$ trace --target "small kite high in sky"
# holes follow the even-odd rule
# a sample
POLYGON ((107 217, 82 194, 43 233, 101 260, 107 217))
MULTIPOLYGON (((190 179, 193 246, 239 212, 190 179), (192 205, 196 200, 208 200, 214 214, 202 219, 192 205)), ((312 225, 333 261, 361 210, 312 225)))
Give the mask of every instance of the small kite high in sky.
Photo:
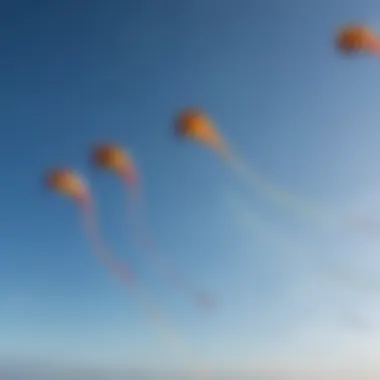
POLYGON ((356 54, 361 53, 368 54, 376 56, 380 56, 380 38, 374 31, 367 27, 363 25, 350 25, 342 28, 338 33, 336 40, 336 45, 340 52, 347 54, 356 54))
MULTIPOLYGON (((208 148, 215 152, 239 174, 267 199, 272 202, 290 210, 296 214, 306 217, 323 224, 340 224, 342 221, 340 216, 333 212, 323 209, 301 199, 274 185, 258 172, 247 165, 237 152, 233 151, 221 134, 209 116, 199 109, 195 108, 187 108, 180 112, 175 121, 175 130, 178 137, 184 139, 191 140, 208 148)), ((350 228, 369 230, 368 226, 373 227, 373 223, 365 222, 365 218, 361 219, 349 217, 349 222, 350 228)))
MULTIPOLYGON (((128 211, 133 212, 133 219, 135 230, 144 253, 148 255, 147 259, 153 259, 156 264, 158 264, 160 272, 178 288, 193 295, 189 285, 176 271, 169 267, 168 263, 164 263, 162 255, 158 255, 158 249, 150 232, 143 214, 144 209, 143 204, 142 187, 137 168, 132 156, 124 149, 114 144, 100 144, 92 151, 92 161, 98 168, 115 173, 122 181, 127 191, 132 190, 132 200, 128 211)), ((209 307, 214 303, 208 294, 201 292, 195 293, 195 298, 198 304, 203 307, 209 307)))

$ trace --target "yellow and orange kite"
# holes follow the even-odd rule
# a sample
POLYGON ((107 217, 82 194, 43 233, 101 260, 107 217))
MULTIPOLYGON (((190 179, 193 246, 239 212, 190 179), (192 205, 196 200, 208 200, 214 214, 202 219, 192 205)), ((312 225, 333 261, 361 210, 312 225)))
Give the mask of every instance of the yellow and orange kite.
MULTIPOLYGON (((216 153, 238 173, 267 199, 284 207, 292 211, 297 214, 302 215, 324 224, 339 224, 341 217, 335 213, 328 210, 323 209, 301 199, 279 188, 271 183, 257 171, 248 166, 237 152, 233 150, 223 137, 210 117, 201 110, 196 108, 188 108, 181 111, 175 119, 174 126, 176 133, 179 138, 190 140, 202 145, 216 153)), ((349 217, 349 225, 354 228, 363 230, 367 224, 373 226, 373 222, 364 218, 360 221, 357 217, 349 217)))
POLYGON ((114 259, 113 255, 104 242, 101 237, 95 211, 94 204, 90 190, 79 175, 74 172, 67 169, 53 169, 47 174, 46 181, 48 188, 60 194, 71 198, 79 206, 83 219, 84 227, 89 238, 94 248, 96 254, 103 264, 105 264, 117 276, 130 285, 134 284, 135 278, 132 271, 129 267, 114 259))
MULTIPOLYGON (((93 243, 96 254, 102 262, 109 269, 121 280, 131 286, 135 294, 149 313, 150 317, 154 320, 156 325, 171 342, 175 344, 176 348, 193 354, 192 350, 176 331, 158 306, 141 287, 131 270, 128 266, 114 258, 111 252, 104 243, 101 238, 99 232, 98 224, 96 220, 94 204, 90 190, 81 177, 73 171, 66 169, 52 169, 46 176, 46 186, 51 190, 60 194, 68 197, 74 201, 81 211, 86 230, 92 243, 93 243)), ((125 176, 126 180, 133 180, 133 177, 125 176)), ((117 169, 124 173, 122 167, 117 169)))
POLYGON ((338 33, 336 40, 336 46, 342 53, 347 54, 352 54, 363 53, 373 55, 380 55, 380 39, 378 35, 371 29, 363 25, 348 25, 350 26, 343 27, 338 33))

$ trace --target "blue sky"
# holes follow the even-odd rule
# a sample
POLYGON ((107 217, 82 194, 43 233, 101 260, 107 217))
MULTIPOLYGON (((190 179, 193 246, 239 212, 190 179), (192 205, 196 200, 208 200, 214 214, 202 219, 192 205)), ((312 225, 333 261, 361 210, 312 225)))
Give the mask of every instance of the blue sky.
POLYGON ((260 168, 271 180, 293 192, 342 211, 365 212, 380 220, 378 165, 380 71, 379 60, 365 58, 347 59, 335 53, 333 39, 338 26, 357 20, 380 30, 380 5, 374 1, 252 1, 248 0, 138 1, 7 1, 0 4, 1 167, 3 182, 1 189, 0 291, 1 325, 0 357, 4 360, 50 361, 59 367, 76 363, 107 368, 159 370, 189 368, 191 358, 165 342, 134 299, 98 265, 85 238, 74 207, 67 201, 51 195, 42 186, 42 176, 50 166, 67 164, 89 180, 98 203, 104 233, 112 247, 135 267, 145 287, 161 304, 183 338, 210 366, 219 370, 254 367, 259 363, 277 361, 306 363, 316 359, 334 363, 346 357, 357 357, 360 365, 371 361, 378 337, 376 327, 378 284, 370 282, 377 274, 379 243, 373 238, 356 237, 340 229, 329 231, 304 224, 263 202, 256 192, 209 152, 175 140, 172 130, 173 118, 180 109, 191 105, 202 106, 214 119, 226 137, 248 162, 260 168), (97 173, 89 166, 88 155, 93 142, 114 141, 132 151, 143 176, 150 222, 161 248, 195 287, 210 289, 221 302, 217 313, 204 315, 187 300, 148 269, 127 228, 123 189, 112 177, 97 173), (328 280, 307 260, 323 256, 357 278, 355 284, 328 280), (366 327, 357 329, 357 317, 366 327))

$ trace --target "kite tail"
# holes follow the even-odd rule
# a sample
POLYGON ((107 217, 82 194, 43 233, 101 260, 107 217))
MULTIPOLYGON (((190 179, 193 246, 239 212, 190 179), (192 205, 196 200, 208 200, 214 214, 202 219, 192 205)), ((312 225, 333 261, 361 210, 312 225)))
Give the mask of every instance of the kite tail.
POLYGON ((159 251, 156 242, 155 242, 143 212, 145 211, 142 190, 138 183, 134 182, 132 187, 128 177, 123 175, 123 179, 125 187, 132 190, 132 196, 129 203, 128 211, 132 211, 132 218, 137 239, 143 250, 143 252, 147 260, 154 263, 155 268, 175 287, 193 296, 197 304, 203 308, 210 308, 214 303, 211 296, 204 292, 196 292, 195 294, 191 287, 169 263, 159 251))
POLYGON ((94 206, 90 198, 80 203, 83 218, 84 228, 89 239, 93 246, 95 254, 104 266, 108 268, 111 272, 123 282, 130 286, 136 285, 136 279, 130 267, 124 263, 114 258, 114 256, 106 245, 101 237, 94 206))
POLYGON ((101 239, 94 209, 92 202, 88 200, 80 202, 81 209, 83 213, 85 228, 94 247, 96 255, 105 266, 118 278, 123 282, 132 287, 135 295, 138 299, 141 305, 146 311, 156 326, 170 342, 175 344, 176 348, 186 348, 179 334, 171 325, 168 321, 168 319, 157 304, 144 290, 138 283, 130 268, 125 264, 114 259, 112 254, 101 239))
POLYGON ((248 166, 238 155, 229 152, 229 153, 223 155, 223 157, 233 169, 237 173, 246 181, 250 183, 255 188, 264 196, 269 200, 282 206, 295 213, 312 219, 319 222, 332 221, 330 213, 322 211, 322 210, 286 192, 270 183, 259 173, 248 166))
POLYGON ((374 234, 379 231, 379 225, 374 220, 367 216, 349 215, 341 215, 330 210, 319 207, 295 196, 273 185, 257 172, 250 167, 236 154, 230 151, 225 150, 220 152, 222 157, 233 169, 237 173, 270 201, 281 206, 297 215, 324 226, 332 227, 336 228, 340 225, 346 226, 349 231, 370 234, 374 234))

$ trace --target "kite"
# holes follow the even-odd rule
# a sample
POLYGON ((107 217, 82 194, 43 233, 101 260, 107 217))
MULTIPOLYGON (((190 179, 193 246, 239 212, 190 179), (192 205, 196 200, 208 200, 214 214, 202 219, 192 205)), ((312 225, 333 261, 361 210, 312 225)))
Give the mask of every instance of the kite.
POLYGON ((72 199, 77 205, 82 215, 85 230, 97 256, 103 264, 104 264, 118 277, 129 285, 135 285, 135 277, 131 269, 127 266, 117 261, 115 261, 112 254, 101 238, 93 201, 92 196, 88 188, 80 177, 75 173, 66 169, 56 169, 49 172, 46 180, 48 188, 72 199))
MULTIPOLYGON (((169 322, 167 318, 157 305, 140 286, 138 286, 137 281, 130 268, 114 259, 112 254, 101 239, 95 215, 94 203, 90 191, 82 179, 75 172, 65 169, 54 169, 49 172, 46 177, 46 184, 49 189, 72 199, 78 206, 82 214, 86 230, 94 246, 98 257, 118 278, 130 285, 131 285, 140 301, 149 312, 149 314, 155 324, 164 335, 176 348, 193 357, 196 363, 196 370, 199 374, 199 378, 206 379, 209 377, 206 369, 205 363, 199 359, 195 351, 185 342, 177 331, 169 322)), ((125 177, 129 179, 133 177, 125 177)))
MULTIPOLYGON (((278 204, 298 214, 322 223, 336 223, 339 219, 336 214, 326 210, 324 210, 298 198, 274 185, 258 172, 247 165, 237 152, 234 152, 227 142, 218 130, 213 121, 202 110, 195 108, 188 108, 179 113, 175 121, 175 133, 181 139, 191 140, 211 150, 227 163, 259 192, 270 201, 278 204)), ((374 225, 365 221, 365 216, 360 220, 355 218, 349 222, 351 227, 364 229, 368 225, 373 229, 374 225)))
POLYGON ((95 253, 103 264, 117 277, 132 288, 135 294, 147 310, 152 318, 165 333, 166 335, 170 335, 171 339, 179 340, 171 326, 169 326, 166 318, 152 299, 146 294, 138 283, 136 278, 129 267, 123 263, 115 259, 113 255, 100 236, 93 199, 89 190, 82 179, 75 172, 65 169, 54 169, 47 174, 46 183, 49 189, 70 198, 76 203, 80 210, 82 215, 86 231, 94 247, 95 253))
MULTIPOLYGON (((116 174, 122 181, 127 191, 131 189, 132 195, 132 201, 129 209, 134 211, 134 215, 133 219, 138 240, 143 249, 144 253, 148 255, 147 259, 153 259, 159 266, 160 272, 178 288, 186 292, 192 293, 192 291, 187 283, 175 271, 162 261, 162 255, 157 255, 158 250, 145 221, 143 214, 143 201, 141 181, 139 177, 137 168, 131 155, 125 149, 113 144, 101 144, 94 148, 92 156, 92 161, 96 167, 116 174)), ((213 305, 213 301, 209 295, 203 292, 198 292, 195 296, 197 302, 201 307, 208 308, 213 305)))
POLYGON ((336 40, 336 45, 339 51, 345 54, 351 54, 364 53, 372 55, 380 55, 380 40, 376 33, 369 28, 365 26, 359 25, 351 25, 343 28, 339 31, 336 40))

